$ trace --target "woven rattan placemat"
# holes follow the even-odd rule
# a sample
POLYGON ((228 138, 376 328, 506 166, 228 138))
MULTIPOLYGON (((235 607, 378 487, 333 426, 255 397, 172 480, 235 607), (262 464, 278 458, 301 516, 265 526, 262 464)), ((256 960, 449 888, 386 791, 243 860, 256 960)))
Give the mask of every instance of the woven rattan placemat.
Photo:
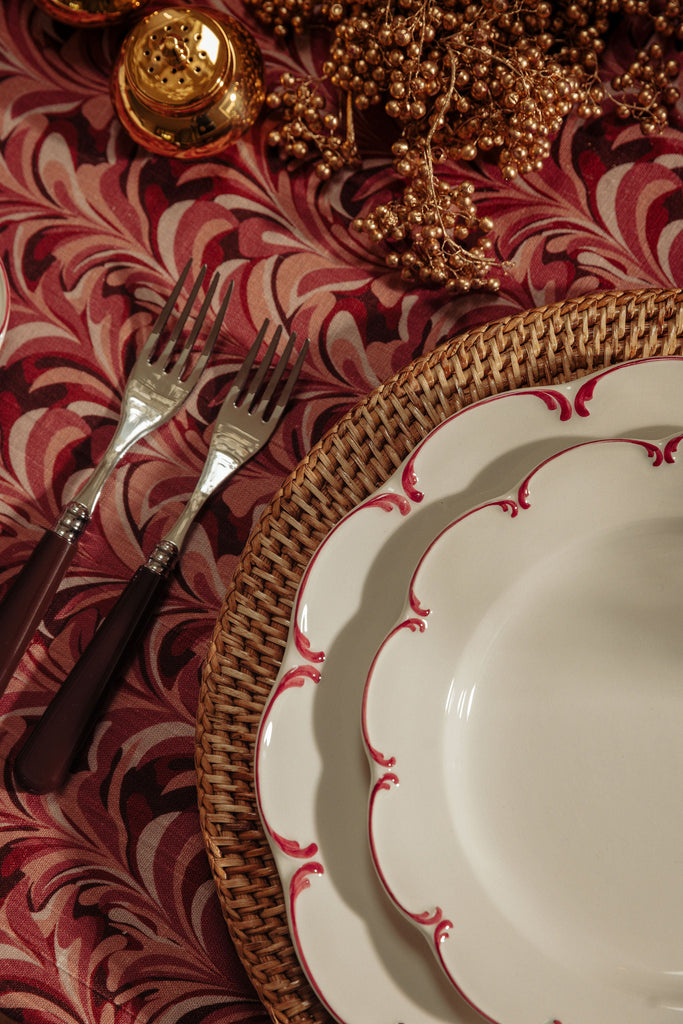
POLYGON ((644 357, 683 354, 683 289, 598 294, 547 306, 464 333, 416 361, 375 390, 318 443, 278 491, 250 537, 221 608, 203 670, 197 723, 196 758, 201 825, 223 913, 231 936, 255 988, 273 1020, 281 1024, 328 1024, 331 1020, 306 981, 290 940, 282 889, 260 821, 254 793, 253 764, 259 719, 282 660, 295 593, 305 568, 317 546, 341 517, 381 485, 427 432, 451 413, 487 395, 523 386, 562 382, 611 364, 644 357))

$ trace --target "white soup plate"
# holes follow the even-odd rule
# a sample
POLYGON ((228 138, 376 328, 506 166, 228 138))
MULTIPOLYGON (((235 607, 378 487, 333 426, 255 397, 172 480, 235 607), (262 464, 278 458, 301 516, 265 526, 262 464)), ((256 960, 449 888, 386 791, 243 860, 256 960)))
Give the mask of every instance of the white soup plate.
POLYGON ((683 464, 675 459, 681 435, 659 445, 623 440, 586 443, 547 460, 514 489, 459 518, 430 544, 412 579, 405 609, 380 649, 369 674, 364 695, 363 732, 373 773, 369 810, 370 848, 383 885, 398 908, 423 932, 452 985, 488 1019, 505 1024, 679 1024, 683 1019, 683 820, 679 811, 683 761, 680 725, 683 718, 683 464))

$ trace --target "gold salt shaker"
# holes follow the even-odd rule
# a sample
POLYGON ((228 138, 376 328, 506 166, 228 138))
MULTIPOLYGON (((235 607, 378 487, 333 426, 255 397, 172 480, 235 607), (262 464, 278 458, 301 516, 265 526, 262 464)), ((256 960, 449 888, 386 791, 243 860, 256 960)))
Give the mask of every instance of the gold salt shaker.
POLYGON ((238 21, 219 12, 202 8, 167 8, 149 14, 134 26, 125 39, 111 78, 112 97, 119 118, 134 141, 152 152, 187 160, 209 157, 223 150, 253 124, 262 106, 265 96, 263 59, 255 40, 238 21))
POLYGON ((148 0, 35 0, 36 4, 57 21, 80 27, 98 27, 123 21, 133 16, 147 4, 148 0))

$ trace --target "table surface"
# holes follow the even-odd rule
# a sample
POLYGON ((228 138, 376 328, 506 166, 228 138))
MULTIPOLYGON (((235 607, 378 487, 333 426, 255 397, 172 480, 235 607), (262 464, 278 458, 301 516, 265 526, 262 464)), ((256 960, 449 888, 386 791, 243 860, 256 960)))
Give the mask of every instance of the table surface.
MULTIPOLYGON (((268 112, 222 156, 192 164, 151 155, 132 142, 113 114, 107 82, 124 34, 121 28, 78 30, 56 23, 28 0, 5 0, 0 11, 0 254, 10 281, 10 323, 0 354, 0 585, 3 591, 101 455, 115 427, 124 382, 156 311, 188 258, 222 275, 214 307, 233 280, 231 312, 201 386, 176 418, 129 452, 109 480, 78 555, 1 701, 0 880, 0 1007, 15 1021, 184 1024, 267 1020, 227 934, 199 829, 193 755, 199 672, 231 573, 260 512, 284 478, 337 418, 399 368, 463 330, 530 308, 604 289, 666 288, 683 284, 683 102, 662 134, 648 140, 608 109, 597 122, 568 119, 542 172, 506 184, 492 163, 471 171, 482 211, 494 218, 497 253, 505 265, 499 293, 459 295, 408 287, 384 266, 383 255, 348 227, 351 219, 393 181, 386 150, 368 129, 365 165, 323 184, 307 169, 288 173, 266 141, 274 122, 268 112), (179 513, 201 469, 217 401, 265 317, 311 338, 311 348, 295 398, 268 446, 208 502, 192 532, 170 591, 64 789, 50 796, 31 796, 14 788, 11 763, 27 733, 133 572, 179 513)), ((263 49, 269 86, 287 69, 305 69, 313 63, 306 36, 283 46, 258 27, 241 5, 213 2, 249 26, 263 49)), ((618 46, 606 63, 617 68, 629 55, 618 46)))

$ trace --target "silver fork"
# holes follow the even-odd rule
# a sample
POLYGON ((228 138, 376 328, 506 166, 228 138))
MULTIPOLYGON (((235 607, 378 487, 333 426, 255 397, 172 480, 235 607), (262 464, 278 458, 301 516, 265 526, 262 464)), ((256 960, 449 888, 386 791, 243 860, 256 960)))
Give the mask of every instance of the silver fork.
POLYGON ((217 317, 191 372, 186 372, 191 353, 208 311, 218 282, 218 274, 214 275, 189 336, 180 348, 178 342, 206 273, 206 266, 202 268, 169 338, 157 358, 153 358, 160 337, 168 321, 190 269, 191 260, 184 268, 138 357, 125 388, 118 425, 107 449, 87 482, 65 508, 54 526, 46 531, 0 604, 0 694, 4 690, 73 559, 80 539, 89 523, 105 482, 120 459, 135 443, 169 420, 179 409, 194 388, 212 352, 232 289, 231 282, 217 317))
POLYGON ((28 738, 16 760, 14 768, 15 779, 22 788, 37 793, 53 792, 63 784, 76 755, 88 737, 110 680, 122 670, 149 619, 154 601, 160 597, 170 574, 177 562, 188 530, 209 496, 264 445, 274 431, 294 388, 308 348, 308 339, 302 346, 292 368, 282 381, 295 344, 296 334, 291 335, 278 361, 274 363, 282 328, 277 328, 261 363, 249 382, 249 377, 268 325, 266 320, 236 377, 218 413, 204 467, 194 490, 179 518, 135 573, 28 738))

